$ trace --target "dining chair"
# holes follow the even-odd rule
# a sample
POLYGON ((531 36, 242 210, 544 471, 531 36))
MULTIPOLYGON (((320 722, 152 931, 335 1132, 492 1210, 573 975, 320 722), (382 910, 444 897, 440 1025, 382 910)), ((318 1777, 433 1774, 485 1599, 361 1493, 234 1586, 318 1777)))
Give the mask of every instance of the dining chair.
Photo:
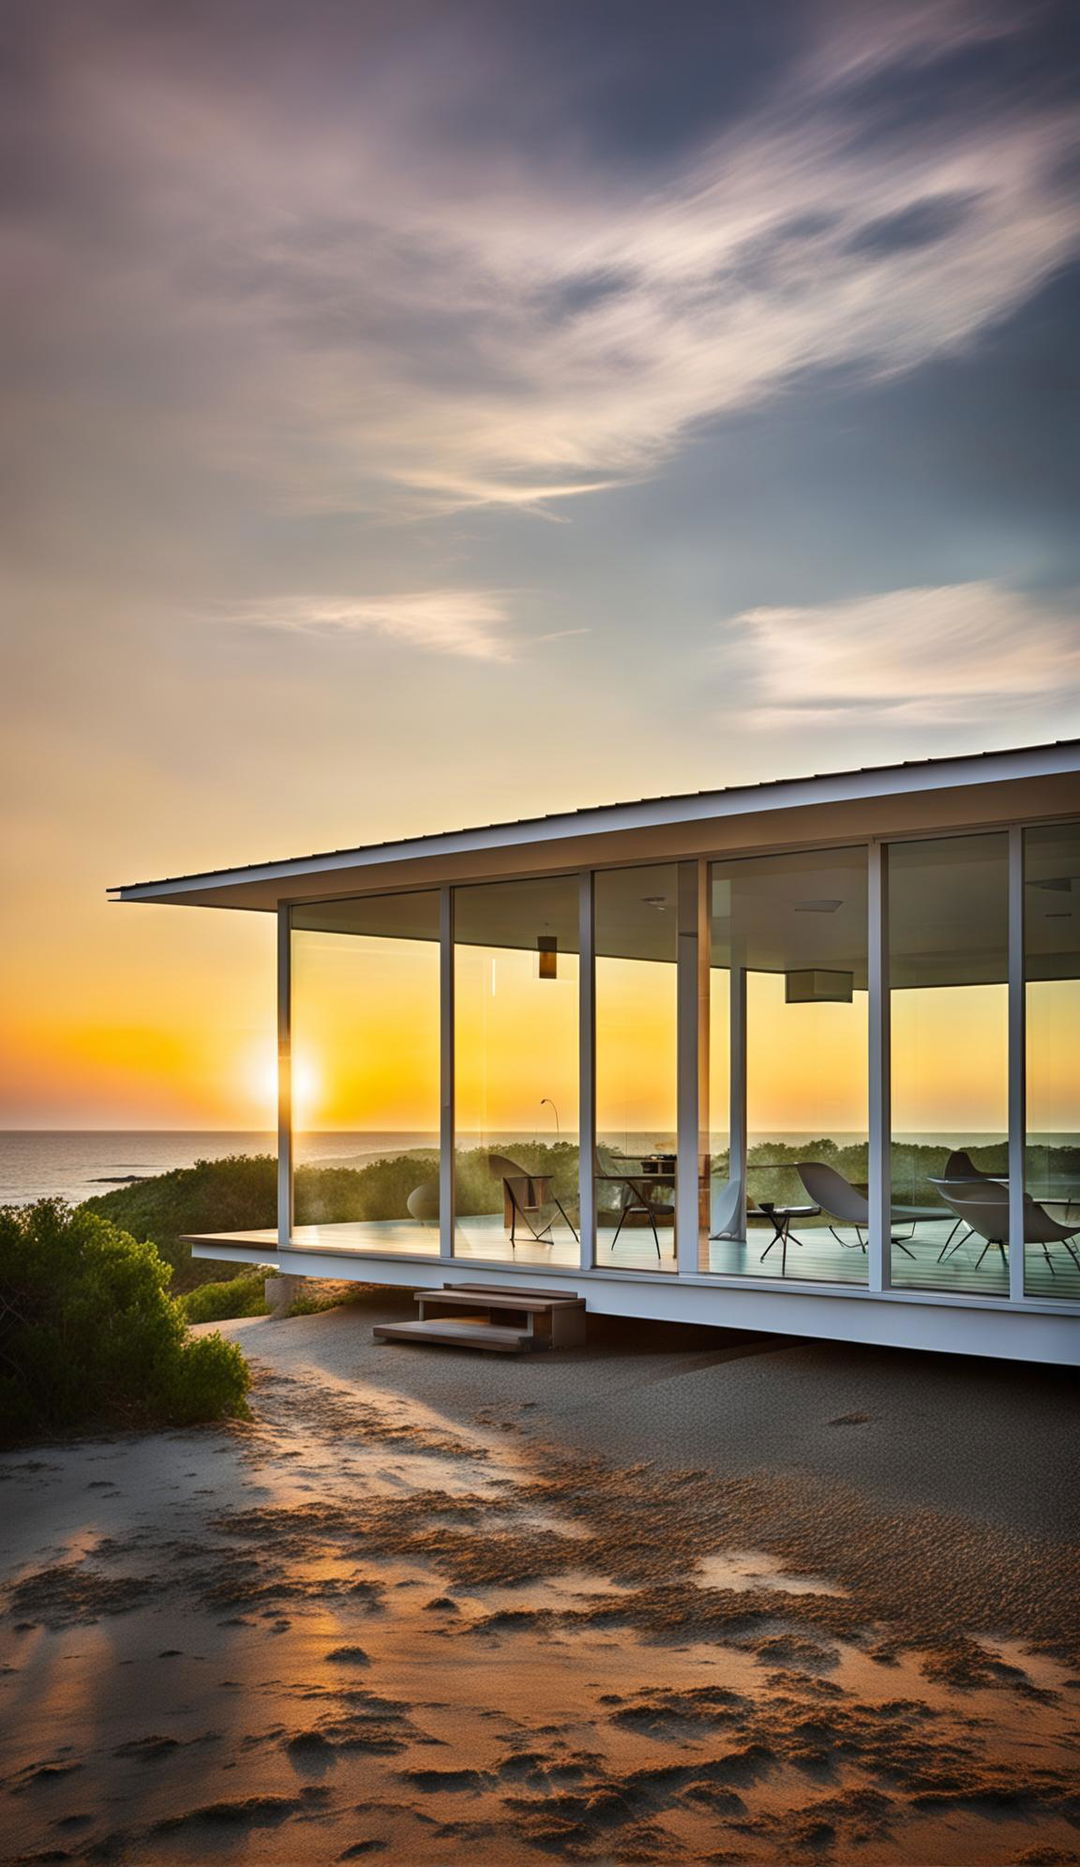
POLYGON ((575 1240, 579 1243, 579 1236, 561 1201, 554 1192, 551 1175, 531 1173, 509 1158, 492 1152, 488 1157, 489 1172, 493 1178, 501 1181, 504 1193, 504 1206, 509 1215, 510 1240, 512 1248, 516 1249, 516 1232, 519 1218, 536 1242, 552 1246, 551 1227, 554 1223, 554 1214, 545 1221, 543 1212, 552 1207, 556 1208, 575 1240))

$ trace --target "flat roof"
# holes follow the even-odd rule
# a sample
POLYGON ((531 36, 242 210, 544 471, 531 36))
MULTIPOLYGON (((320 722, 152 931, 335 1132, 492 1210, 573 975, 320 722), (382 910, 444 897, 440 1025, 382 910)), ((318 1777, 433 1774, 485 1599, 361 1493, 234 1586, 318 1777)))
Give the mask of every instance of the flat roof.
MULTIPOLYGON (((588 838, 819 806, 882 799, 972 786, 985 787, 1080 774, 1080 738, 1014 749, 923 759, 586 807, 567 812, 444 831, 277 860, 117 886, 107 892, 119 902, 148 901, 271 909, 277 897, 296 898, 287 884, 322 876, 343 879, 342 871, 361 871, 533 845, 553 845, 588 838)), ((374 878, 358 877, 357 886, 372 886, 374 878)), ((296 892, 311 897, 310 881, 296 892)), ((1080 810, 1080 786, 1071 806, 1080 810)))

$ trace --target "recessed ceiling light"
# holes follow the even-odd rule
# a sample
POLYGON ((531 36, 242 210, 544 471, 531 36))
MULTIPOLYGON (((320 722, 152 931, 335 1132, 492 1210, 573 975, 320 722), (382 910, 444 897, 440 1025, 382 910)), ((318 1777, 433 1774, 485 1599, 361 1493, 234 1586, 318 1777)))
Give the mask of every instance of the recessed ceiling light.
POLYGON ((841 899, 809 899, 794 903, 794 911, 800 912, 829 913, 835 912, 842 904, 841 899))

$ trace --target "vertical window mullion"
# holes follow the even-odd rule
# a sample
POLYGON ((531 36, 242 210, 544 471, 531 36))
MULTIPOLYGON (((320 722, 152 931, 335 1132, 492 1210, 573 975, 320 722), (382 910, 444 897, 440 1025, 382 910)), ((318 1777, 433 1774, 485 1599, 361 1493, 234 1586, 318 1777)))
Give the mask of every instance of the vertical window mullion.
POLYGON ((579 878, 579 1214, 580 1266, 585 1271, 595 1265, 596 1221, 595 1184, 595 1087, 596 1083, 595 1060, 595 924, 593 878, 591 871, 583 871, 579 878))
POLYGON ((869 1156, 868 1171, 870 1222, 868 1245, 868 1288, 879 1292, 891 1288, 891 1074, 888 930, 888 871, 887 848, 876 841, 869 848, 868 881, 868 920, 869 1156))
POLYGON ((696 861, 680 862, 678 872, 677 1021, 676 1256, 679 1275, 694 1275, 699 1269, 701 1136, 703 1111, 702 1086, 703 1035, 703 1018, 707 1020, 707 997, 703 1000, 702 982, 701 865, 696 861))
POLYGON ((292 1239, 294 1207, 294 1182, 292 1104, 292 1069, 291 1046, 292 994, 291 910, 288 904, 279 904, 277 911, 277 1228, 279 1246, 287 1247, 292 1239))
POLYGON ((731 955, 729 992, 729 1177, 737 1182, 740 1191, 735 1224, 737 1238, 745 1243, 746 1237, 747 1159, 748 1151, 747 1114, 747 1003, 746 968, 741 962, 741 951, 733 950, 731 955))
POLYGON ((1025 1242, 1024 1238, 1026 1147, 1026 1001, 1024 970, 1024 853, 1022 828, 1015 826, 1009 830, 1008 867, 1008 1052, 1009 1294, 1011 1302, 1023 1301, 1025 1292, 1025 1242))
POLYGON ((454 953, 453 890, 443 885, 440 891, 440 1124, 439 1171, 440 1258, 447 1261, 453 1257, 455 1225, 455 1144, 454 1023, 454 953))

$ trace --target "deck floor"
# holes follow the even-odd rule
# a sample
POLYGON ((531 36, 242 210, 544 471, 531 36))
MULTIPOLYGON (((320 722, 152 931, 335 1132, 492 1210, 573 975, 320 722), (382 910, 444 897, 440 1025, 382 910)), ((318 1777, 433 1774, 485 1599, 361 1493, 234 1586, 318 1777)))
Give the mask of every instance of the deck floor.
MULTIPOLYGON (((894 1246, 892 1276, 893 1288, 1007 1297, 1009 1274, 998 1251, 988 1251, 978 1263, 983 1241, 971 1239, 939 1265, 937 1256, 952 1229, 951 1220, 921 1225, 909 1247, 916 1254, 912 1260, 894 1246)), ((294 1227, 294 1248, 345 1255, 389 1255, 430 1259, 439 1257, 438 1227, 406 1219, 294 1227)), ((461 1220, 455 1245, 455 1262, 470 1264, 506 1264, 574 1270, 579 1264, 579 1248, 567 1228, 557 1229, 548 1244, 520 1236, 514 1249, 499 1215, 482 1215, 461 1220)), ((842 1244, 821 1224, 805 1226, 788 1244, 786 1281, 859 1285, 867 1282, 867 1261, 852 1232, 838 1227, 842 1244)), ((670 1226, 659 1233, 660 1257, 649 1229, 625 1227, 613 1244, 614 1227, 599 1227, 595 1265, 600 1269, 675 1274, 674 1238, 670 1226)), ((764 1254, 772 1233, 767 1226, 750 1225, 747 1241, 710 1241, 702 1272, 783 1279, 779 1246, 764 1254)), ((1062 1246, 1051 1247, 1052 1271, 1039 1247, 1029 1246, 1026 1253, 1026 1286, 1029 1295, 1080 1300, 1080 1270, 1062 1246)), ((266 1246, 269 1254, 277 1241, 274 1232, 232 1235, 234 1241, 266 1246)))

